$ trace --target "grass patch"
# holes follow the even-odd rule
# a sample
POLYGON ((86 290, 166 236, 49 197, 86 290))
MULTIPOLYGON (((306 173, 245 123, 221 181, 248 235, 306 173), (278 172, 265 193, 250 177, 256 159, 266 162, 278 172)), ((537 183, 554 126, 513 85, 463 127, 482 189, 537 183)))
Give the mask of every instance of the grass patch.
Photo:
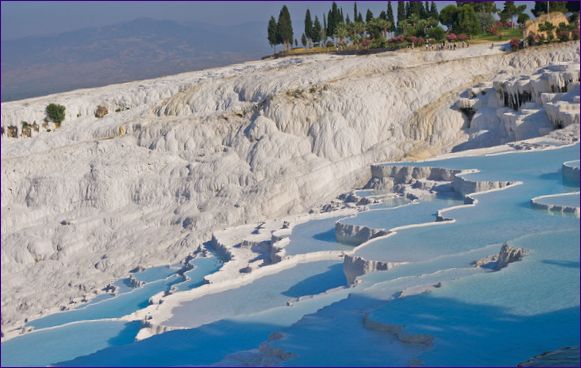
POLYGON ((473 43, 494 42, 503 41, 507 41, 515 38, 518 39, 522 38, 522 30, 518 28, 516 29, 508 28, 500 30, 500 34, 498 35, 487 34, 483 34, 472 36, 471 41, 473 43))

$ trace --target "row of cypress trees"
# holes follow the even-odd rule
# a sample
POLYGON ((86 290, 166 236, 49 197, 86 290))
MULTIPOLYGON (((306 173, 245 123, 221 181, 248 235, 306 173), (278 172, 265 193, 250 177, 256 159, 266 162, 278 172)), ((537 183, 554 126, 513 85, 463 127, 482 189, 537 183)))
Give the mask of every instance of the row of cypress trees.
MULTIPOLYGON (((309 9, 306 11, 304 23, 304 32, 301 38, 302 44, 318 43, 335 34, 338 26, 341 24, 349 24, 353 22, 366 23, 370 22, 375 18, 371 10, 367 9, 364 18, 362 13, 358 9, 357 3, 354 2, 352 19, 349 14, 344 14, 343 9, 333 2, 327 14, 323 14, 322 23, 316 15, 313 19, 309 9)), ((274 48, 281 43, 287 51, 292 45, 294 37, 290 13, 287 6, 283 5, 279 14, 278 20, 273 16, 271 16, 268 24, 268 39, 270 46, 274 48)), ((438 11, 434 1, 417 2, 403 1, 397 1, 397 17, 398 23, 413 16, 423 19, 432 17, 438 19, 438 11)), ((386 20, 390 24, 389 31, 394 33, 397 29, 392 2, 388 0, 386 10, 381 11, 378 18, 386 20)))

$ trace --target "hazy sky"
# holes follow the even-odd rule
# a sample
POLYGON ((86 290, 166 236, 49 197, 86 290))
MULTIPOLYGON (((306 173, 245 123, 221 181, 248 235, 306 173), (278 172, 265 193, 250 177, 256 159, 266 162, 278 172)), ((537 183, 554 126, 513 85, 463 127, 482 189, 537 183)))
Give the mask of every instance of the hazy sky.
MULTIPOLYGON (((1 6, 1 40, 33 36, 55 34, 90 27, 109 25, 142 17, 149 17, 157 19, 168 19, 182 22, 195 21, 218 25, 239 24, 258 21, 266 24, 270 15, 277 16, 282 4, 288 4, 295 28, 302 33, 305 9, 310 8, 312 13, 321 15, 329 9, 331 2, 327 1, 305 2, 283 1, 261 2, 212 1, 202 2, 111 2, 64 2, 2 1, 1 6)), ((364 13, 368 7, 377 15, 386 8, 386 1, 360 1, 357 6, 364 13)), ((353 1, 337 1, 352 18, 353 8, 353 1)), ((454 1, 444 1, 437 4, 440 8, 454 1)))

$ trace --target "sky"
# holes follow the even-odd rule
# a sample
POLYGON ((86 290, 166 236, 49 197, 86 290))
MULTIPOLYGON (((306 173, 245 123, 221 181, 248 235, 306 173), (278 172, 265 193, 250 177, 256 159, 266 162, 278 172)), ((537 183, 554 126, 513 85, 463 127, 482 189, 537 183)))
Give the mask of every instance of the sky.
MULTIPOLYGON (((251 22, 264 22, 265 27, 271 15, 277 17, 281 7, 285 4, 289 7, 296 34, 302 33, 305 10, 309 7, 313 15, 321 15, 329 9, 331 1, 273 1, 269 2, 253 1, 246 2, 226 1, 205 1, 201 2, 167 1, 138 2, 124 1, 107 2, 91 1, 42 2, 30 1, 1 1, 1 39, 5 40, 33 36, 51 35, 91 27, 99 27, 145 17, 183 22, 194 21, 217 25, 233 25, 251 22)), ((367 8, 372 10, 376 16, 386 7, 386 1, 360 1, 357 6, 364 15, 367 8)), ((339 5, 352 16, 353 1, 337 1, 339 5)), ((438 2, 439 9, 455 1, 451 1, 438 2)), ((519 1, 515 3, 532 3, 519 1)))

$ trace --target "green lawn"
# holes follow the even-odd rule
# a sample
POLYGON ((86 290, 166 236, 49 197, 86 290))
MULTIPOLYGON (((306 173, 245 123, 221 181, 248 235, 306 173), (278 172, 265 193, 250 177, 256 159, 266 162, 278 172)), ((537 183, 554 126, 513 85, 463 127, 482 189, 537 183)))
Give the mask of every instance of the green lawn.
POLYGON ((481 42, 488 42, 505 41, 516 38, 521 40, 522 36, 522 30, 518 28, 515 29, 509 28, 507 29, 502 29, 500 32, 500 37, 495 35, 487 34, 483 34, 472 36, 471 40, 476 43, 481 42))

